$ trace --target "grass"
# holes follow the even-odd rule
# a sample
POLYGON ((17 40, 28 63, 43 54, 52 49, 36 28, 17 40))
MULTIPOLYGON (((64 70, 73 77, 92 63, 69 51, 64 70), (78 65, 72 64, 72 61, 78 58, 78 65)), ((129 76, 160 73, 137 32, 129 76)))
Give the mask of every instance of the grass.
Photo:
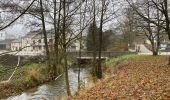
POLYGON ((13 68, 9 66, 5 66, 5 67, 1 65, 0 66, 0 81, 3 80, 4 80, 8 79, 8 75, 9 77, 10 75, 14 69, 13 68))
MULTIPOLYGON (((45 64, 28 64, 26 65, 25 65, 17 69, 16 72, 12 78, 11 82, 6 84, 0 84, 0 95, 1 93, 0 98, 1 98, 9 96, 18 92, 20 92, 31 87, 33 87, 37 86, 37 85, 47 81, 51 80, 51 78, 48 72, 47 71, 48 68, 47 67, 45 64)), ((2 81, 7 80, 10 76, 14 69, 9 69, 13 67, 6 67, 0 66, 0 72, 4 72, 0 74, 0 81, 2 81)))
POLYGON ((49 76, 48 73, 44 70, 48 69, 45 64, 29 64, 31 65, 26 65, 19 69, 16 73, 16 75, 12 81, 13 82, 15 87, 21 87, 19 86, 24 84, 27 88, 31 86, 38 85, 36 84, 41 83, 41 81, 48 79, 49 76))
POLYGON ((129 54, 127 55, 120 56, 116 58, 112 58, 108 60, 103 64, 103 68, 104 78, 106 78, 111 77, 109 76, 115 72, 115 71, 119 69, 119 66, 117 65, 131 61, 133 61, 135 59, 140 58, 145 56, 141 56, 133 54, 129 54))
POLYGON ((106 62, 106 66, 111 67, 117 67, 115 66, 125 61, 133 60, 134 59, 138 57, 142 57, 138 55, 133 54, 135 55, 132 54, 130 55, 125 55, 115 58, 110 59, 107 61, 106 62))

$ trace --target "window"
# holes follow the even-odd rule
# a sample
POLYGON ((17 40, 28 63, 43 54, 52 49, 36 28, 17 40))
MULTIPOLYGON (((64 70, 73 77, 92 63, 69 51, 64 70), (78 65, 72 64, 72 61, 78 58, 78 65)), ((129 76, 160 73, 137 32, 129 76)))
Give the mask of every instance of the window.
POLYGON ((35 50, 35 47, 33 47, 33 50, 35 50))
POLYGON ((35 40, 33 40, 33 44, 35 44, 35 40))
POLYGON ((38 39, 38 43, 41 43, 41 38, 39 41, 38 39))
POLYGON ((49 43, 52 43, 52 39, 49 39, 49 43))
POLYGON ((41 50, 41 46, 39 46, 39 50, 41 50))

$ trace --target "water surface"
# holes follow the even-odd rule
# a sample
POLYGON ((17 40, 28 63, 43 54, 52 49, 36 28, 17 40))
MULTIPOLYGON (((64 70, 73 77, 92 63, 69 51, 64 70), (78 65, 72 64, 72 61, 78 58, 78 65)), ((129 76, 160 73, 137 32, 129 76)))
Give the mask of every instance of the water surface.
MULTIPOLYGON (((67 96, 66 92, 65 77, 63 74, 62 76, 61 76, 54 81, 47 83, 35 88, 31 89, 28 90, 19 95, 10 97, 4 100, 59 100, 63 97, 66 97, 67 96)), ((78 68, 70 68, 68 72, 70 84, 70 86, 72 93, 75 93, 77 90, 78 84, 77 80, 78 72, 78 68)), ((89 74, 90 74, 88 70, 85 68, 81 68, 81 79, 85 85, 86 87, 90 82, 88 78, 89 74)))

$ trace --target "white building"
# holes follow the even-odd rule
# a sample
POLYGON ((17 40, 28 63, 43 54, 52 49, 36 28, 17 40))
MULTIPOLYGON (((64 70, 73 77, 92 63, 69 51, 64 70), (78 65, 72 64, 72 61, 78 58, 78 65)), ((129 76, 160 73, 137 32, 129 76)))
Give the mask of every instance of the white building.
POLYGON ((69 45, 67 51, 70 52, 79 51, 80 47, 80 45, 79 41, 74 40, 76 41, 73 42, 69 44, 71 45, 69 45))
POLYGON ((11 44, 13 40, 14 42, 14 37, 9 35, 2 31, 1 33, 0 31, 0 50, 10 50, 14 48, 11 48, 11 44))
MULTIPOLYGON (((39 31, 33 31, 29 33, 25 36, 20 39, 22 40, 14 40, 11 44, 11 49, 12 51, 16 51, 21 50, 19 53, 19 55, 43 55, 45 52, 45 48, 44 37, 43 37, 44 35, 39 31)), ((79 51, 80 47, 79 41, 77 40, 73 41, 73 42, 69 44, 67 52, 68 51, 72 52, 75 51, 79 51)), ((50 45, 54 45, 54 33, 53 35, 52 31, 47 31, 47 40, 49 47, 51 49, 50 47, 53 47, 50 45)))
POLYGON ((6 33, 4 32, 0 32, 0 41, 7 39, 6 38, 6 33))
POLYGON ((22 46, 21 43, 21 39, 16 40, 18 39, 14 40, 11 42, 11 49, 12 51, 16 51, 21 50, 22 46))
MULTIPOLYGON (((45 46, 43 34, 39 31, 34 31, 29 33, 21 39, 21 44, 22 52, 19 54, 24 55, 43 55, 45 51, 45 46)), ((53 40, 54 36, 55 35, 50 33, 52 32, 48 31, 47 38, 48 43, 49 43, 53 40)))
POLYGON ((11 50, 11 42, 14 40, 12 39, 4 39, 6 40, 1 40, 0 43, 0 50, 11 50))

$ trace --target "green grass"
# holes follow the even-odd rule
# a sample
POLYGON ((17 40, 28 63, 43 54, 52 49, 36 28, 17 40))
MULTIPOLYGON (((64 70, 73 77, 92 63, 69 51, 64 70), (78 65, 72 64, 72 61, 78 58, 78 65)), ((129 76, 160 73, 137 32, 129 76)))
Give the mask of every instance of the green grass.
POLYGON ((0 65, 0 81, 8 79, 8 78, 14 69, 15 68, 13 68, 9 66, 4 66, 0 65))
POLYGON ((14 87, 22 87, 23 85, 27 88, 31 86, 36 86, 37 84, 42 82, 43 81, 48 79, 49 77, 49 76, 46 70, 47 70, 47 68, 45 64, 29 64, 31 65, 26 65, 21 68, 18 69, 15 74, 12 80, 12 85, 13 83, 14 87))
POLYGON ((131 55, 125 55, 115 58, 110 59, 107 61, 106 62, 106 66, 110 67, 114 67, 119 64, 125 61, 127 61, 132 60, 136 58, 141 57, 141 56, 133 54, 129 54, 131 55))
MULTIPOLYGON (((0 84, 0 98, 9 96, 18 92, 20 92, 24 91, 24 90, 29 88, 34 87, 40 84, 51 80, 52 78, 50 77, 50 73, 48 73, 48 66, 47 68, 46 64, 28 64, 30 65, 25 65, 21 67, 19 67, 16 71, 16 72, 12 78, 10 83, 0 84)), ((5 67, 0 65, 0 81, 4 81, 8 80, 8 79, 14 70, 15 66, 14 68, 12 67, 5 67)))
POLYGON ((133 54, 129 54, 127 55, 120 56, 116 58, 112 58, 106 61, 104 67, 105 65, 104 70, 104 78, 107 78, 111 76, 109 75, 112 75, 118 68, 119 70, 119 66, 118 65, 125 62, 128 62, 135 59, 140 58, 143 56, 133 54))

